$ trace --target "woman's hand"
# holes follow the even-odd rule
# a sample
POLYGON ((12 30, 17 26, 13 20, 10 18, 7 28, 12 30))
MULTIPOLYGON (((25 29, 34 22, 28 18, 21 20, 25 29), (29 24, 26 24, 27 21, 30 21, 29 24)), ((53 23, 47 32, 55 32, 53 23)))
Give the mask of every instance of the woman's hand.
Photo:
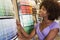
POLYGON ((17 19, 16 22, 16 23, 18 27, 17 26, 18 31, 19 31, 26 37, 30 36, 25 32, 20 23, 17 19))
POLYGON ((21 26, 20 22, 17 20, 16 21, 17 26, 21 26))
POLYGON ((27 33, 25 36, 25 33, 19 21, 17 19, 16 21, 18 33, 17 35, 19 40, 31 40, 28 38, 26 38, 27 33))
POLYGON ((18 40, 31 40, 29 39, 24 37, 24 35, 20 32, 17 33, 18 40))
POLYGON ((23 34, 23 36, 29 40, 30 39, 33 37, 34 37, 35 33, 35 29, 33 29, 31 33, 30 34, 30 35, 27 34, 22 27, 19 21, 16 21, 16 23, 18 27, 17 26, 18 32, 19 32, 23 34))

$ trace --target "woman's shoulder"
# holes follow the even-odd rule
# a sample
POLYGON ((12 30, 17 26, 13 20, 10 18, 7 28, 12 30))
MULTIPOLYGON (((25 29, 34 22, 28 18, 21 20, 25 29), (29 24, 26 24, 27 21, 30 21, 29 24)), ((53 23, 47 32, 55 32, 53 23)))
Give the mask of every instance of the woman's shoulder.
POLYGON ((40 23, 38 21, 34 26, 35 28, 39 27, 40 23))
POLYGON ((53 29, 58 28, 59 29, 60 27, 59 23, 58 23, 54 21, 52 25, 51 23, 50 29, 53 29))

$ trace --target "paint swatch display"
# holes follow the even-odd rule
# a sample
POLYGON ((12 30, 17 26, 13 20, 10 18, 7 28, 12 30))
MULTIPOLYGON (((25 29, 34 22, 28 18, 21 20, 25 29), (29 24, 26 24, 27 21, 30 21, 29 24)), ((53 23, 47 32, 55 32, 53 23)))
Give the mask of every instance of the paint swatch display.
POLYGON ((16 20, 12 18, 14 18, 14 14, 13 5, 11 0, 0 0, 0 40, 13 40, 13 39, 16 35, 17 33, 17 31, 16 26, 17 28, 16 24, 16 20))
POLYGON ((14 14, 13 15, 14 10, 13 12, 13 6, 11 0, 0 0, 0 16, 13 16, 14 14))
POLYGON ((17 32, 16 26, 17 28, 16 24, 16 20, 14 19, 1 19, 0 22, 0 40, 10 40, 12 39, 16 36, 17 32))

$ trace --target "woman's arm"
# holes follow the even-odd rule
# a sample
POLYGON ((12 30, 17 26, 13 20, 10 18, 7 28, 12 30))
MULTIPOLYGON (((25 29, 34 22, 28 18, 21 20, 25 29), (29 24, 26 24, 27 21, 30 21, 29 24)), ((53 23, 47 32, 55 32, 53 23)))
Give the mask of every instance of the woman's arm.
POLYGON ((34 28, 30 35, 28 35, 24 30, 18 20, 17 23, 16 21, 18 28, 19 26, 18 30, 21 31, 21 32, 25 37, 30 39, 31 38, 35 35, 35 30, 34 28))
POLYGON ((59 31, 59 29, 57 28, 52 30, 51 30, 47 37, 46 36, 45 40, 54 40, 54 39, 58 33, 59 31))

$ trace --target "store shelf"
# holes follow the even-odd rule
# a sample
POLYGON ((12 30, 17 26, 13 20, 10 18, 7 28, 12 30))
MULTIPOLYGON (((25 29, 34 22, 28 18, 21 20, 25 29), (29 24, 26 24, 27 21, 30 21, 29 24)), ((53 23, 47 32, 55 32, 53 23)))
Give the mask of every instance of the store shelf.
POLYGON ((14 16, 0 16, 0 19, 10 19, 14 18, 14 16))
POLYGON ((18 40, 17 35, 12 39, 10 40, 18 40))

